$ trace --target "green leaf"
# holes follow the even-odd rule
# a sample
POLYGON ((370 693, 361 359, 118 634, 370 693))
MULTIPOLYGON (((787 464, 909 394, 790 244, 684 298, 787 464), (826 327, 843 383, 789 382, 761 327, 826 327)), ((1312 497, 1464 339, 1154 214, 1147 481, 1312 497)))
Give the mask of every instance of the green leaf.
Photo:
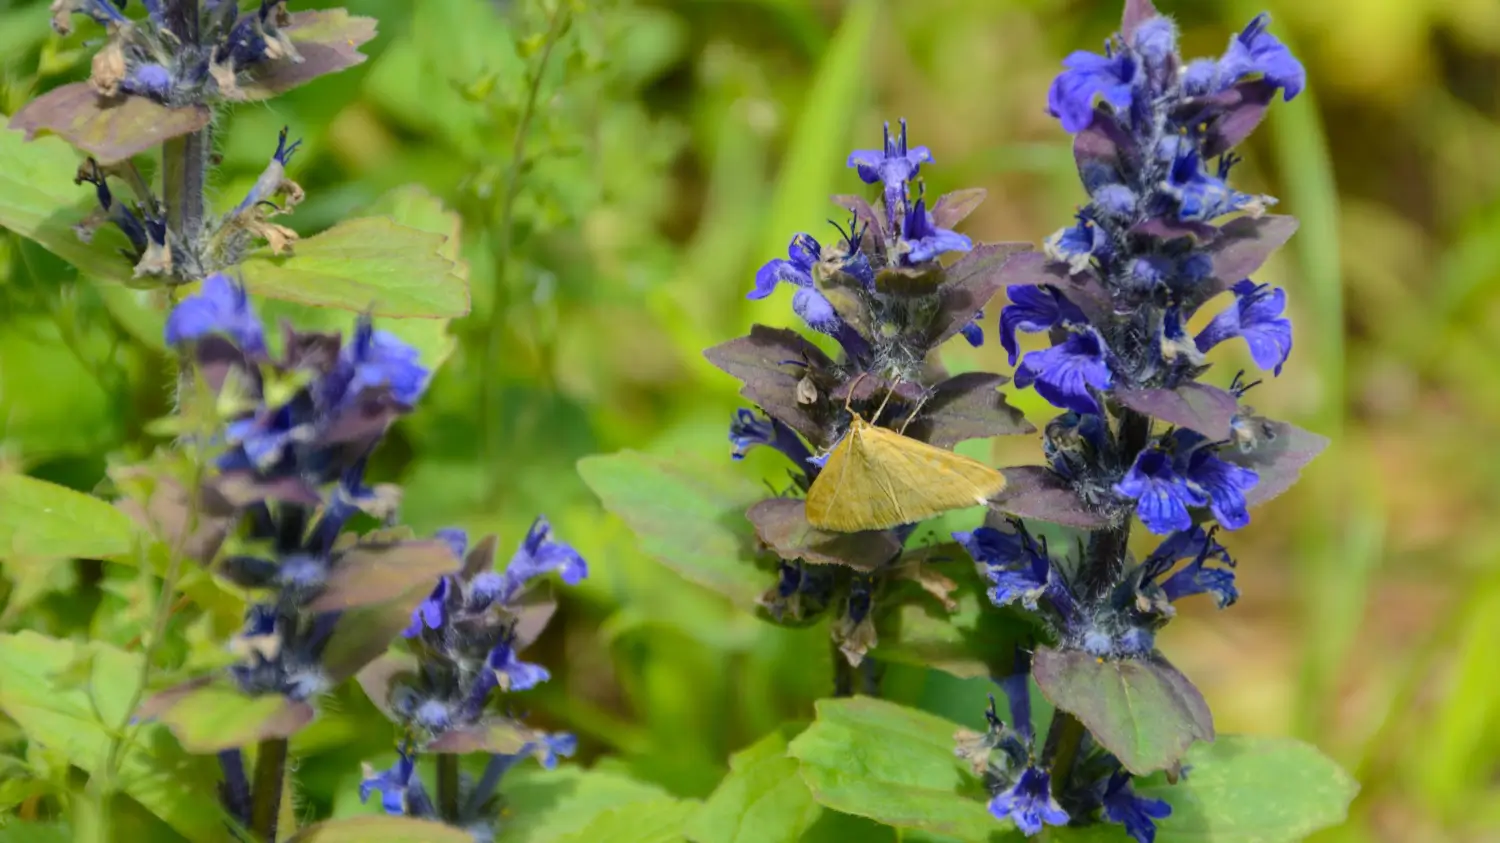
POLYGON ((581 830, 555 838, 556 843, 597 843, 602 840, 611 843, 673 843, 684 840, 683 825, 698 807, 696 802, 664 798, 634 803, 600 813, 581 830))
POLYGON ((508 815, 496 843, 552 843, 569 838, 584 830, 603 813, 639 803, 660 803, 670 795, 659 788, 616 773, 599 770, 587 771, 570 765, 552 770, 527 769, 515 771, 506 777, 501 787, 508 815))
MULTIPOLYGON (((374 202, 368 209, 371 215, 388 216, 400 225, 447 237, 436 254, 454 263, 454 272, 467 284, 470 274, 468 265, 459 257, 462 221, 458 214, 444 207, 440 200, 419 185, 396 188, 374 202)), ((448 333, 449 320, 440 318, 407 318, 384 316, 375 327, 393 334, 417 349, 422 366, 435 370, 450 356, 455 346, 455 339, 448 333)), ((263 317, 272 322, 285 317, 303 331, 337 331, 348 335, 354 318, 348 311, 307 305, 285 300, 267 299, 258 304, 263 317)))
POLYGON ((21 821, 15 821, 0 827, 0 843, 71 843, 74 838, 67 826, 21 821))
POLYGON ((29 142, 21 132, 0 129, 0 226, 32 240, 92 277, 122 282, 129 280, 133 269, 129 261, 115 250, 127 246, 127 240, 110 226, 96 232, 92 243, 83 243, 72 228, 98 206, 92 191, 76 187, 71 183, 81 158, 67 143, 57 138, 45 137, 29 142))
POLYGON ((158 716, 168 726, 187 751, 204 754, 253 744, 263 739, 288 737, 311 721, 314 713, 312 707, 305 702, 288 700, 278 695, 251 697, 227 687, 209 686, 194 689, 177 700, 158 716))
MULTIPOLYGON (((70 763, 92 774, 102 773, 115 729, 127 719, 127 709, 140 672, 140 657, 97 642, 85 645, 56 640, 28 631, 0 636, 0 710, 18 723, 29 738, 61 753, 70 763)), ((147 724, 134 731, 134 739, 123 751, 115 786, 191 841, 220 841, 228 838, 215 787, 219 777, 213 758, 187 755, 162 726, 147 724)))
MULTIPOLYGON (((1224 736, 1214 743, 1196 745, 1186 756, 1187 773, 1175 786, 1167 783, 1162 773, 1133 784, 1138 795, 1166 800, 1173 808, 1171 816, 1158 822, 1157 843, 1294 843, 1321 829, 1337 826, 1347 818, 1348 807, 1360 788, 1353 779, 1316 748, 1288 737, 1224 736)), ((1069 829, 1065 840, 1092 843, 1132 843, 1121 826, 1104 824, 1084 829, 1069 829)))
POLYGON ((887 825, 949 835, 967 841, 1019 841, 1022 837, 987 813, 984 785, 954 753, 957 725, 934 715, 877 699, 856 697, 844 699, 827 699, 816 702, 817 719, 809 729, 790 743, 789 754, 801 762, 800 773, 819 803, 834 810, 874 819, 887 825))
POLYGON ((259 249, 240 267, 248 289, 253 294, 306 304, 395 317, 459 317, 469 313, 469 287, 454 261, 441 255, 447 237, 400 224, 387 217, 348 219, 315 236, 296 242, 293 255, 272 256, 268 248, 259 249))
POLYGON ((776 731, 731 757, 729 773, 688 824, 687 835, 696 843, 795 843, 824 813, 799 775, 799 761, 786 755, 788 737, 784 731, 776 731))
POLYGON ((630 450, 614 454, 586 457, 577 464, 581 476, 609 511, 619 516, 636 533, 643 550, 686 578, 722 594, 744 607, 752 607, 772 579, 754 565, 758 549, 753 530, 745 515, 746 509, 766 494, 748 477, 678 456, 669 459, 630 450))
POLYGON ((1214 740, 1213 720, 1204 699, 1193 684, 1160 655, 1140 659, 1102 660, 1080 650, 1056 650, 1042 646, 1035 653, 1032 673, 1044 695, 1058 708, 1074 714, 1100 743, 1134 774, 1143 775, 1173 767, 1196 741, 1214 740))
POLYGON ((366 816, 327 821, 301 830, 285 841, 285 843, 472 843, 472 837, 465 831, 439 823, 403 817, 366 816))
POLYGON ((64 487, 19 474, 0 475, 0 557, 11 559, 102 558, 124 554, 130 551, 134 543, 135 527, 126 515, 102 500, 64 487))

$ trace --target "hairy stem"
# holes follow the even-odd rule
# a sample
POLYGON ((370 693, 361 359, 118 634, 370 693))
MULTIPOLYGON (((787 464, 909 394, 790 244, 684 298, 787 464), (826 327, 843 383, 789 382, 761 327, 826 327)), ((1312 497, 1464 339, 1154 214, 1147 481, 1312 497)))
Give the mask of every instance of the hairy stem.
POLYGON ((471 794, 466 806, 465 814, 472 816, 479 813, 495 792, 503 776, 517 761, 517 756, 492 754, 479 783, 471 794))
POLYGON ((265 843, 275 843, 288 749, 286 738, 264 739, 259 743, 255 768, 250 815, 250 826, 252 833, 265 843))
POLYGON ((502 443, 500 424, 500 372, 504 350, 503 333, 505 326, 507 272, 511 258, 515 204, 521 189, 521 172, 525 159, 529 130, 535 116, 541 88, 553 51, 569 22, 570 6, 565 2, 556 2, 552 11, 536 65, 530 76, 526 98, 513 138, 510 161, 505 177, 496 251, 496 260, 480 378, 481 402, 482 458, 485 471, 484 501, 493 504, 500 488, 500 454, 502 443))
POLYGON ((224 779, 221 791, 221 798, 227 811, 235 821, 241 824, 247 824, 249 820, 251 797, 250 785, 245 772, 242 753, 239 749, 221 751, 218 755, 224 779))
POLYGON ((437 788, 440 816, 450 824, 457 822, 459 813, 459 756, 452 753, 440 753, 437 757, 437 788))
MULTIPOLYGON (((181 254, 189 258, 184 265, 175 267, 179 280, 193 281, 202 268, 196 254, 205 219, 207 170, 211 156, 211 126, 202 130, 169 140, 163 146, 163 197, 165 201, 169 231, 169 246, 177 246, 173 255, 181 254)), ((200 38, 200 0, 168 0, 165 13, 169 29, 185 47, 196 47, 200 38)))
POLYGON ((1081 722, 1071 714, 1059 709, 1055 713, 1049 730, 1044 753, 1044 762, 1050 769, 1052 793, 1059 796, 1064 791, 1078 757, 1085 731, 1081 722))

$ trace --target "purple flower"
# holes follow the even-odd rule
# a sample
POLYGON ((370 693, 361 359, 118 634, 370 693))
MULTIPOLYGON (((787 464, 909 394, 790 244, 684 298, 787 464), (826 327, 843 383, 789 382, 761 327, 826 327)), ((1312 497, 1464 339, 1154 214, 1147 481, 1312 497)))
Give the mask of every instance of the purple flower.
POLYGON ((843 326, 843 322, 829 301, 815 288, 812 273, 821 256, 821 246, 812 236, 801 232, 793 237, 788 248, 789 259, 772 259, 757 271, 754 289, 746 297, 755 300, 766 298, 782 281, 798 287, 793 299, 793 310, 813 329, 826 334, 835 334, 843 326))
POLYGON ((421 634, 424 628, 436 630, 442 627, 445 617, 445 604, 450 587, 450 577, 444 576, 438 582, 431 594, 413 611, 410 624, 401 634, 407 638, 413 638, 421 634))
POLYGON ((366 803, 373 793, 380 792, 382 806, 387 814, 398 816, 403 815, 418 817, 432 814, 432 805, 419 778, 415 776, 415 753, 409 754, 403 746, 397 762, 391 769, 376 773, 367 765, 359 790, 361 801, 366 803))
POLYGON ((1167 818, 1172 812, 1171 806, 1163 800, 1141 797, 1132 792, 1131 775, 1121 770, 1111 775, 1105 787, 1102 799, 1104 815, 1110 821, 1123 825, 1127 833, 1139 843, 1154 843, 1156 832, 1155 821, 1167 818))
POLYGON ((148 62, 139 64, 130 69, 120 84, 122 91, 163 101, 170 93, 172 86, 171 72, 163 65, 148 62))
POLYGON ((961 329, 961 333, 965 339, 972 347, 977 348, 982 347, 984 340, 983 330, 979 322, 983 318, 984 314, 983 310, 978 311, 974 320, 970 322, 961 329))
POLYGON ((545 769, 552 769, 556 767, 559 757, 570 757, 577 749, 577 740, 574 735, 567 733, 555 733, 553 734, 542 734, 538 740, 529 742, 522 747, 521 754, 530 754, 536 757, 545 769))
POLYGON ((520 661, 509 639, 495 646, 491 651, 486 661, 487 668, 491 671, 494 681, 490 687, 497 686, 506 691, 520 691, 529 689, 550 679, 550 673, 542 666, 520 661))
POLYGON ((1067 264, 1071 274, 1075 275, 1087 271, 1096 257, 1108 257, 1111 248, 1108 232, 1087 213, 1080 213, 1076 225, 1058 230, 1044 241, 1043 250, 1048 259, 1067 264))
POLYGON ((1219 313, 1195 338, 1197 349, 1205 352, 1222 342, 1236 336, 1243 337, 1248 345, 1253 359, 1261 370, 1272 369, 1278 376, 1292 349, 1292 324, 1284 314, 1286 305, 1285 290, 1242 280, 1232 287, 1236 300, 1232 306, 1219 313))
POLYGON ((1034 741, 1035 733, 1031 712, 1029 655, 1018 653, 1019 669, 997 681, 1007 699, 1011 718, 1010 727, 1028 744, 1034 741))
POLYGON ((1212 512, 1220 525, 1230 530, 1240 529, 1250 523, 1245 493, 1256 485, 1259 479, 1257 472, 1219 459, 1215 447, 1201 436, 1190 431, 1179 430, 1174 435, 1178 442, 1178 467, 1187 480, 1208 495, 1212 512))
POLYGON ((1208 505, 1209 499, 1205 493, 1177 471, 1172 454, 1158 446, 1152 446, 1142 451, 1123 479, 1114 486, 1114 491, 1122 497, 1137 500, 1137 514, 1145 526, 1153 533, 1162 534, 1189 529, 1193 523, 1188 508, 1208 505))
POLYGON ((1050 794, 1050 777, 1046 771, 1028 766, 1021 774, 1013 786, 995 795, 988 804, 988 811, 999 820, 1011 819, 1018 829, 1028 836, 1038 834, 1045 825, 1063 826, 1067 824, 1069 816, 1050 794))
POLYGON ((1218 63, 1216 80, 1223 89, 1250 75, 1258 74, 1268 82, 1283 90, 1283 101, 1289 101, 1297 96, 1306 85, 1305 69, 1284 44, 1268 32, 1271 17, 1263 12, 1252 20, 1241 33, 1230 40, 1228 48, 1218 63))
POLYGON ((245 354, 255 356, 263 355, 266 351, 262 326, 250 304, 246 292, 223 273, 214 273, 205 278, 199 293, 183 300, 169 314, 165 329, 165 340, 170 345, 178 345, 212 335, 222 334, 233 340, 245 354))
POLYGON ((526 538, 510 560, 503 574, 506 581, 506 587, 500 599, 509 603, 526 583, 553 570, 558 570, 565 584, 576 585, 588 576, 587 562, 570 545, 553 540, 550 524, 545 517, 539 516, 533 523, 526 538))
POLYGON ((456 559, 462 561, 466 554, 469 541, 467 532, 458 528, 443 528, 435 531, 434 537, 446 543, 456 559))
POLYGON ((807 460, 811 457, 810 451, 797 434, 780 421, 770 417, 762 418, 749 409, 741 408, 736 413, 730 425, 729 438, 733 446, 732 458, 736 460, 742 460, 750 448, 756 446, 771 446, 784 454, 799 470, 803 470, 807 460))
POLYGON ((1088 128, 1092 124, 1095 97, 1099 96, 1118 111, 1127 111, 1133 103, 1133 88, 1137 75, 1137 60, 1126 51, 1115 53, 1107 44, 1105 56, 1077 50, 1062 62, 1066 70, 1054 80, 1048 94, 1048 112, 1058 118, 1065 132, 1075 134, 1088 128))
POLYGON ((1007 352, 1010 364, 1014 366, 1020 353, 1016 336, 1016 331, 1037 332, 1046 331, 1061 324, 1083 325, 1088 321, 1083 313, 1053 285, 1014 285, 1006 289, 1011 303, 1003 308, 1000 315, 999 330, 1002 345, 1007 352))
POLYGON ((341 401, 351 401, 367 389, 386 388, 397 403, 406 407, 412 407, 425 391, 431 373, 419 364, 419 352, 392 334, 374 329, 370 321, 363 318, 358 322, 352 341, 341 348, 337 369, 329 379, 330 397, 336 396, 341 401))
POLYGON ((1206 564, 1213 559, 1232 569, 1235 563, 1225 547, 1215 540, 1213 531, 1206 531, 1195 525, 1188 529, 1173 533, 1161 542, 1142 564, 1141 585, 1143 589, 1152 585, 1183 559, 1192 559, 1191 563, 1185 566, 1160 583, 1159 587, 1168 601, 1174 602, 1183 597, 1204 593, 1213 593, 1219 608, 1225 608, 1239 599, 1233 571, 1225 568, 1209 568, 1206 564))
POLYGON ((1162 184, 1163 190, 1177 202, 1176 218, 1182 222, 1207 222, 1236 211, 1247 210, 1260 214, 1273 200, 1236 191, 1226 183, 1227 166, 1221 161, 1221 171, 1217 176, 1208 172, 1198 151, 1193 145, 1175 139, 1165 146, 1176 147, 1167 181, 1162 184))
POLYGON ((236 213, 241 213, 262 202, 270 200, 286 184, 285 169, 293 155, 301 147, 300 139, 288 144, 289 130, 284 126, 279 132, 277 147, 270 162, 236 209, 236 213))
POLYGON ((1209 557, 1205 551, 1191 563, 1185 566, 1161 583, 1162 592, 1168 600, 1174 602, 1184 597, 1205 593, 1213 594, 1218 608, 1223 609, 1235 603, 1239 596, 1233 571, 1225 568, 1212 568, 1205 566, 1209 557))
POLYGON ((926 209, 924 199, 919 199, 906 215, 903 228, 903 240, 908 249, 903 257, 907 264, 918 264, 934 259, 947 252, 954 251, 966 252, 972 250, 972 241, 966 236, 937 226, 933 216, 926 209))
POLYGON ((890 135, 888 121, 884 126, 884 139, 883 150, 856 150, 847 158, 847 166, 855 168, 865 184, 882 183, 884 188, 884 199, 889 226, 894 230, 897 209, 905 206, 907 183, 918 174, 921 164, 933 162, 933 158, 928 148, 923 146, 908 149, 906 120, 900 121, 900 133, 894 140, 890 135))
POLYGON ((1101 336, 1090 326, 1071 332, 1065 341, 1048 349, 1027 353, 1015 373, 1014 384, 1021 389, 1035 384, 1036 391, 1055 406, 1087 414, 1098 414, 1101 409, 1089 389, 1108 390, 1113 384, 1113 377, 1107 361, 1107 350, 1101 336))
POLYGON ((986 566, 986 574, 993 586, 988 592, 989 599, 997 606, 1005 606, 1019 601, 1028 609, 1034 611, 1038 609, 1038 600, 1047 592, 1050 576, 1050 560, 1027 535, 1020 533, 1009 533, 988 527, 981 527, 971 532, 955 532, 951 535, 969 554, 974 561, 986 566))

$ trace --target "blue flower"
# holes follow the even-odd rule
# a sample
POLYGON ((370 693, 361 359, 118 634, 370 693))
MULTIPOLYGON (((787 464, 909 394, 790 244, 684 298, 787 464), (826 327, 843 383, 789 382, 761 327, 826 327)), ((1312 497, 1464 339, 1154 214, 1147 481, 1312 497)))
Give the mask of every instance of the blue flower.
MULTIPOLYGON (((1190 143, 1175 139, 1164 148, 1176 147, 1167 179, 1162 185, 1164 192, 1173 198, 1177 205, 1176 218, 1182 222, 1208 222, 1235 211, 1247 210, 1253 213, 1262 213, 1266 205, 1274 202, 1268 197, 1245 194, 1230 187, 1225 179, 1227 163, 1221 163, 1221 171, 1217 176, 1208 172, 1198 150, 1190 143)), ((1223 162, 1233 161, 1227 158, 1223 162)))
POLYGON ((962 328, 960 332, 968 343, 975 348, 982 347, 984 340, 984 334, 980 322, 984 317, 984 312, 982 308, 976 313, 975 318, 962 328))
POLYGON ((1206 564, 1210 557, 1206 549, 1199 556, 1161 583, 1162 592, 1169 601, 1174 602, 1184 597, 1210 592, 1214 597, 1218 608, 1223 609, 1235 603, 1239 596, 1233 571, 1225 568, 1209 568, 1206 564))
POLYGON ((262 325, 250 305, 246 292, 223 273, 214 273, 205 278, 199 293, 183 300, 169 314, 165 328, 165 339, 168 344, 176 346, 211 335, 222 334, 232 339, 244 354, 258 356, 266 352, 262 325))
POLYGON ((1218 63, 1217 81, 1221 88, 1226 88, 1247 76, 1259 74, 1268 82, 1283 90, 1283 101, 1289 101, 1297 96, 1305 86, 1306 76, 1304 68, 1285 45, 1268 32, 1271 17, 1263 12, 1252 20, 1241 33, 1230 40, 1228 49, 1218 63))
POLYGON ((505 602, 510 602, 527 582, 554 570, 558 571, 566 585, 576 585, 589 575, 587 563, 577 551, 567 544, 553 540, 550 524, 545 517, 539 516, 533 523, 526 538, 511 558, 503 574, 506 581, 506 587, 501 598, 505 602))
POLYGON ((900 123, 900 133, 894 140, 890 134, 888 121, 884 126, 883 150, 857 150, 848 157, 847 166, 855 168, 863 181, 867 184, 883 183, 887 217, 893 231, 897 209, 905 206, 907 183, 919 173, 920 165, 934 160, 928 148, 923 145, 908 149, 906 120, 902 119, 900 123))
POLYGON ((966 236, 947 229, 937 227, 934 217, 926 209, 924 199, 918 199, 906 215, 902 232, 903 242, 908 246, 903 258, 907 264, 918 264, 934 259, 947 252, 954 251, 966 252, 972 250, 972 241, 966 236))
POLYGON ((1123 825, 1127 833, 1139 843, 1154 843, 1156 832, 1155 820, 1163 820, 1172 814, 1172 807, 1163 800, 1141 797, 1132 792, 1131 775, 1121 770, 1111 775, 1105 787, 1102 799, 1104 815, 1110 821, 1123 825))
POLYGON ((1256 485, 1259 479, 1257 472, 1219 459, 1215 447, 1199 434, 1184 430, 1174 432, 1178 453, 1177 468, 1188 481, 1209 496, 1211 510, 1220 524, 1228 530, 1240 529, 1248 524, 1249 518, 1245 493, 1256 485))
POLYGON ((1028 766, 1012 786, 995 795, 988 804, 988 811, 999 820, 1010 819, 1027 837, 1039 833, 1045 825, 1063 826, 1067 824, 1069 816, 1050 794, 1050 777, 1046 771, 1028 766))
POLYGON ((403 815, 419 817, 432 815, 432 805, 419 778, 415 776, 415 753, 409 754, 403 746, 396 764, 390 769, 376 774, 367 764, 359 790, 361 801, 366 803, 373 793, 380 792, 382 806, 387 814, 398 816, 403 815))
POLYGON ((435 531, 434 537, 446 543, 456 559, 462 561, 466 555, 469 539, 466 531, 458 528, 443 528, 435 531))
POLYGON ((1244 337, 1257 366, 1263 370, 1272 369, 1278 376, 1292 349, 1292 324, 1284 314, 1286 303, 1285 290, 1242 280, 1232 287, 1236 299, 1233 305, 1218 314, 1195 338, 1196 347, 1203 352, 1234 336, 1244 337))
POLYGON ((1164 68, 1176 57, 1178 35, 1176 26, 1171 19, 1164 16, 1156 16, 1145 21, 1136 27, 1131 37, 1131 48, 1149 68, 1164 68))
POLYGON ((792 238, 788 249, 789 259, 772 259, 757 271, 754 289, 746 297, 755 300, 766 298, 782 281, 798 287, 793 299, 793 310, 813 329, 826 334, 834 334, 843 326, 843 322, 829 301, 815 288, 812 273, 821 256, 821 246, 812 236, 801 232, 792 238))
POLYGON ((385 388, 399 405, 412 407, 425 391, 431 372, 419 364, 419 352, 392 334, 374 329, 368 318, 361 318, 357 324, 352 341, 341 348, 337 368, 325 381, 325 390, 334 403, 341 404, 353 401, 366 390, 385 388))
POLYGON ((120 84, 121 89, 128 93, 163 100, 171 93, 172 79, 170 71, 161 64, 147 62, 136 65, 129 70, 120 84))
POLYGON ((805 467, 811 456, 811 452, 796 433, 780 421, 770 417, 762 418, 749 409, 742 408, 737 411, 730 425, 729 438, 733 446, 732 458, 736 460, 742 460, 750 448, 760 445, 774 447, 788 458, 800 470, 806 471, 805 467))
POLYGON ((1035 385, 1036 391, 1055 406, 1087 414, 1099 414, 1099 405, 1088 389, 1107 390, 1113 386, 1113 377, 1107 361, 1107 349, 1101 336, 1090 326, 1071 332, 1065 341, 1048 349, 1027 353, 1015 373, 1014 383, 1019 389, 1035 385))
POLYGON ((1016 334, 1018 330, 1033 332, 1047 331, 1061 324, 1083 325, 1088 321, 1083 313, 1053 285, 1015 285, 1007 288, 1007 293, 1011 303, 1002 308, 999 324, 1000 339, 1012 366, 1016 364, 1019 352, 1016 334))
POLYGON ((520 691, 529 689, 547 681, 550 677, 549 671, 539 665, 523 662, 519 660, 510 640, 504 640, 492 649, 486 661, 486 665, 494 679, 493 685, 500 687, 504 691, 520 691))
POLYGON ((536 757, 545 769, 552 769, 556 767, 559 757, 570 757, 576 752, 577 740, 574 735, 567 733, 541 734, 538 740, 529 742, 523 746, 521 754, 530 754, 536 757))
POLYGON ((1079 213, 1077 225, 1058 230, 1044 241, 1043 250, 1048 259, 1068 264, 1071 275, 1087 271, 1096 257, 1107 257, 1111 249, 1108 232, 1087 213, 1079 213))
POLYGON ((288 144, 289 130, 285 126, 279 131, 277 147, 270 162, 241 202, 236 208, 236 213, 241 213, 263 202, 268 201, 286 185, 285 170, 295 152, 301 147, 300 139, 288 144))
POLYGON ((1123 479, 1114 486, 1114 491, 1124 497, 1137 501, 1137 514, 1147 529, 1156 534, 1165 534, 1190 528, 1193 524, 1188 508, 1208 505, 1210 499, 1203 491, 1178 472, 1172 454, 1157 445, 1143 450, 1123 479))
MULTIPOLYGON (((1010 726, 1022 740, 1029 745, 1035 740, 1035 731, 1031 712, 1030 681, 1030 660, 1026 654, 1018 652, 1018 664, 1012 673, 1000 679, 998 683, 1007 699, 1011 719, 1010 726)), ((990 704, 993 711, 993 697, 990 704)))
POLYGON ((1062 62, 1066 70, 1054 80, 1048 94, 1048 112, 1059 119, 1064 130, 1073 135, 1088 128, 1093 120, 1095 96, 1099 96, 1120 112, 1130 109, 1134 98, 1133 89, 1138 69, 1136 59, 1126 51, 1114 52, 1107 44, 1105 56, 1077 50, 1062 62))
POLYGON ((444 624, 446 600, 450 587, 450 577, 444 576, 439 581, 429 596, 413 610, 410 624, 401 634, 407 638, 413 638, 421 634, 424 628, 438 630, 444 624))
POLYGON ((1225 547, 1216 540, 1213 533, 1195 525, 1188 529, 1176 532, 1164 539, 1141 565, 1141 587, 1145 589, 1153 585, 1180 561, 1190 558, 1192 562, 1158 584, 1163 595, 1169 602, 1200 593, 1213 593, 1220 609, 1235 603, 1238 597, 1233 570, 1206 567, 1209 560, 1216 560, 1231 569, 1235 564, 1225 547))
POLYGON ((988 592, 989 599, 997 606, 1005 606, 1020 601, 1028 610, 1037 611, 1039 599, 1047 592, 1050 576, 1050 561, 1046 553, 1025 533, 1009 533, 988 527, 981 527, 971 532, 955 532, 951 535, 969 554, 974 561, 986 566, 986 574, 993 586, 988 592))

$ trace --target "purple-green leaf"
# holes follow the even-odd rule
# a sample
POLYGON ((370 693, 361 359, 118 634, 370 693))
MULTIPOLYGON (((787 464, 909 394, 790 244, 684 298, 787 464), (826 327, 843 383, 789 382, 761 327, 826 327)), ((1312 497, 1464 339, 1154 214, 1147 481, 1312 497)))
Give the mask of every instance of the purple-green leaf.
POLYGON ((364 62, 367 58, 358 48, 376 36, 377 22, 374 18, 352 16, 344 9, 293 12, 290 25, 282 28, 301 56, 301 62, 285 58, 251 69, 251 80, 239 86, 240 99, 255 101, 266 99, 328 74, 335 73, 364 62))
POLYGON ((810 404, 799 403, 797 396, 797 383, 810 373, 816 375, 832 368, 833 362, 822 350, 793 330, 754 325, 750 334, 709 348, 703 353, 712 364, 745 383, 741 395, 804 436, 816 446, 826 445, 825 417, 827 406, 821 392, 817 401, 810 404))
POLYGON ((782 558, 788 560, 801 559, 812 564, 839 564, 863 571, 871 571, 888 562, 900 552, 901 544, 891 531, 868 531, 853 533, 835 533, 816 529, 807 523, 804 499, 774 498, 761 501, 750 508, 745 515, 754 527, 757 537, 782 558))
POLYGON ((205 106, 199 105, 171 108, 139 96, 101 97, 88 82, 78 82, 59 87, 31 101, 10 120, 9 128, 25 131, 29 139, 44 131, 55 133, 106 165, 119 162, 158 146, 169 139, 201 130, 210 122, 212 112, 205 106))
POLYGON ((1184 319, 1191 316, 1201 305, 1238 282, 1248 278, 1264 264, 1274 252, 1287 242, 1300 225, 1295 217, 1280 215, 1268 215, 1257 218, 1241 216, 1220 227, 1218 234, 1206 249, 1213 266, 1212 276, 1192 288, 1184 294, 1182 305, 1184 319))
POLYGON ((188 752, 203 754, 249 745, 265 739, 289 737, 312 721, 314 714, 312 706, 303 701, 290 700, 278 695, 248 696, 231 687, 219 684, 202 684, 186 688, 179 686, 153 698, 142 708, 141 717, 149 713, 168 727, 188 752))
POLYGON ((413 611, 432 592, 431 584, 422 584, 410 589, 396 598, 382 603, 364 605, 342 613, 323 651, 322 662, 325 673, 332 684, 337 684, 354 675, 373 660, 385 653, 391 641, 410 624, 413 611))
POLYGON ((987 191, 983 188, 968 188, 950 192, 939 197, 930 210, 938 228, 953 229, 979 207, 987 197, 987 191))
POLYGON ((517 722, 499 717, 489 717, 469 727, 450 729, 423 747, 424 751, 462 754, 474 752, 485 752, 512 755, 519 754, 529 743, 533 743, 537 738, 536 732, 517 722))
POLYGON ((1164 422, 1196 431, 1214 440, 1228 439, 1231 435, 1231 425, 1238 410, 1238 402, 1233 394, 1213 386, 1199 383, 1187 383, 1175 389, 1120 390, 1114 396, 1125 406, 1164 422))
POLYGON ((1300 477, 1301 470, 1328 446, 1329 440, 1325 437, 1305 430, 1289 423, 1256 417, 1247 422, 1255 430, 1255 440, 1246 450, 1231 444, 1219 449, 1219 456, 1226 461, 1255 470, 1259 476, 1259 482, 1246 493, 1247 504, 1257 505, 1273 499, 1289 489, 1300 477))
POLYGON ((414 541, 380 545, 356 546, 338 554, 323 591, 306 608, 315 613, 345 610, 392 600, 413 589, 425 588, 430 591, 442 575, 456 572, 460 565, 447 543, 439 541, 414 541))
POLYGON ((1034 433, 1035 429, 1020 410, 1010 406, 998 388, 1009 381, 1007 377, 991 373, 973 372, 958 375, 938 383, 907 431, 907 435, 941 448, 949 448, 962 441, 1005 435, 1034 433))
POLYGON ((1040 520, 1085 530, 1101 529, 1112 522, 1112 514, 1090 505, 1080 497, 1067 480, 1049 469, 1041 466, 1020 466, 1001 470, 1007 480, 1007 485, 1000 493, 992 498, 990 504, 994 510, 1016 517, 1040 520))
POLYGON ((984 243, 978 245, 946 269, 946 279, 939 290, 939 310, 929 330, 931 344, 935 346, 958 334, 999 291, 1006 284, 1002 268, 1015 255, 1029 248, 1029 243, 984 243))
POLYGON ((1195 742, 1214 740, 1213 719, 1201 694, 1189 680, 1161 656, 1119 660, 1101 659, 1081 650, 1040 647, 1034 654, 1033 675, 1044 695, 1058 708, 1073 714, 1105 749, 1114 754, 1128 770, 1139 776, 1174 767, 1195 742))

